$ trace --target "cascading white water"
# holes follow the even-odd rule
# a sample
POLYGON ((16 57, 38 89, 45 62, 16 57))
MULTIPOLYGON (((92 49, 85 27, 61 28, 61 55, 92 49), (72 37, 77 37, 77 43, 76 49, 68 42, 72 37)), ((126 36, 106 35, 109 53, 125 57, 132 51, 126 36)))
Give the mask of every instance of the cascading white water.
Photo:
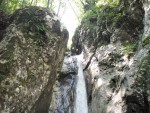
POLYGON ((78 70, 78 76, 76 88, 76 95, 75 106, 74 113, 88 113, 87 97, 86 89, 85 80, 83 73, 82 62, 82 58, 83 58, 82 54, 77 56, 76 55, 77 60, 78 70))
MULTIPOLYGON (((144 3, 145 16, 144 25, 144 32, 143 37, 146 37, 150 34, 150 28, 149 30, 150 24, 150 18, 149 20, 150 16, 150 0, 148 0, 147 3, 144 3)), ((143 39, 144 39, 145 38, 143 38, 143 39)))

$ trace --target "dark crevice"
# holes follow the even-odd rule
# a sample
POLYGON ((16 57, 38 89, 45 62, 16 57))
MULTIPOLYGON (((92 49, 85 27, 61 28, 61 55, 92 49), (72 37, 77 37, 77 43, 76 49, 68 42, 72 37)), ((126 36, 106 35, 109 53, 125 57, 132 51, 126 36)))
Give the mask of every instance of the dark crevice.
POLYGON ((96 53, 97 48, 96 48, 91 56, 84 69, 82 70, 84 71, 88 68, 90 64, 92 59, 96 53))
POLYGON ((145 112, 146 113, 150 113, 150 112, 149 106, 150 108, 149 104, 148 99, 148 94, 145 92, 143 92, 144 105, 145 109, 144 108, 145 112))

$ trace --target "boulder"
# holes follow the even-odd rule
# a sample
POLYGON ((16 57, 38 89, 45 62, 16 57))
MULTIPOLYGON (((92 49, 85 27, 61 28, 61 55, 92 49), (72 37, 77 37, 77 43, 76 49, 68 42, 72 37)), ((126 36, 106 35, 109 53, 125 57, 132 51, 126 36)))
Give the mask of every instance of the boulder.
POLYGON ((27 7, 18 10, 13 14, 12 14, 9 20, 9 24, 6 29, 2 39, 0 42, 0 112, 4 113, 48 113, 49 106, 51 101, 52 93, 52 89, 57 77, 57 71, 61 69, 68 39, 68 31, 63 27, 55 14, 49 11, 48 9, 39 7, 27 7))

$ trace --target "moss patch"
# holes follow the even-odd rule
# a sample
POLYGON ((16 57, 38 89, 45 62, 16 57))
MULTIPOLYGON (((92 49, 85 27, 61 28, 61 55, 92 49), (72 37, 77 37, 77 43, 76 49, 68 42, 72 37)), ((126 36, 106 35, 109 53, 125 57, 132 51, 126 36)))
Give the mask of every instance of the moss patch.
POLYGON ((142 42, 142 46, 144 46, 150 44, 150 36, 147 36, 142 42))
POLYGON ((94 6, 88 11, 84 14, 83 18, 83 22, 86 23, 87 26, 90 27, 88 26, 99 25, 103 25, 104 27, 109 26, 110 26, 115 23, 118 22, 118 21, 121 17, 123 15, 122 12, 118 11, 120 10, 124 7, 122 6, 118 6, 118 4, 116 3, 111 3, 111 4, 94 6))
POLYGON ((123 52, 122 50, 123 53, 128 55, 132 54, 136 51, 137 47, 137 45, 135 44, 129 44, 123 47, 123 52))

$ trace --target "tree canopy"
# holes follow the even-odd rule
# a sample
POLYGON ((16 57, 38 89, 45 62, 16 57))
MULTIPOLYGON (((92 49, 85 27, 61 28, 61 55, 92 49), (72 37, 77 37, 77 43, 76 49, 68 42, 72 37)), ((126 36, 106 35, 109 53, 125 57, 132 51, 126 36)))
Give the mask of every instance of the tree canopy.
POLYGON ((0 9, 1 9, 7 12, 7 13, 11 13, 15 11, 17 9, 22 8, 26 6, 37 6, 50 7, 50 3, 51 4, 53 0, 0 0, 0 9))
MULTIPOLYGON (((75 2, 78 6, 82 0, 0 0, 0 9, 1 9, 8 13, 12 13, 17 9, 22 8, 26 6, 37 6, 46 7, 50 9, 55 9, 57 6, 57 13, 59 13, 62 8, 65 8, 66 3, 69 2, 75 2)), ((80 6, 81 8, 81 5, 80 6)))

